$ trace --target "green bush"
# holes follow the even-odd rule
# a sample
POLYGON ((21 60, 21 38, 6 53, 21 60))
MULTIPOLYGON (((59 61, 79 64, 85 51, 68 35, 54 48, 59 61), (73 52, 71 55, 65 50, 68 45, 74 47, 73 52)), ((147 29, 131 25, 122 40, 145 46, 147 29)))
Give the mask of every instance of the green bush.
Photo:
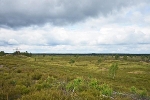
POLYGON ((103 85, 99 85, 99 89, 102 94, 108 96, 112 96, 113 91, 112 88, 111 88, 106 84, 101 84, 103 85))
POLYGON ((66 85, 66 89, 69 91, 73 91, 71 92, 82 90, 81 88, 84 81, 83 82, 83 78, 77 78, 73 80, 66 85))
POLYGON ((98 87, 98 83, 97 79, 91 79, 89 83, 89 86, 92 88, 97 88, 98 87))

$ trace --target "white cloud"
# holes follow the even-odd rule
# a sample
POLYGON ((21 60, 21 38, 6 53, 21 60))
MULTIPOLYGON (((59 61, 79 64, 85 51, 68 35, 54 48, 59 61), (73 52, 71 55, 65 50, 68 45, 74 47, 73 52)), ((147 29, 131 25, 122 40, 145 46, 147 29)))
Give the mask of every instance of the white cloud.
POLYGON ((13 45, 19 44, 17 43, 19 42, 14 39, 9 39, 8 44, 13 45))

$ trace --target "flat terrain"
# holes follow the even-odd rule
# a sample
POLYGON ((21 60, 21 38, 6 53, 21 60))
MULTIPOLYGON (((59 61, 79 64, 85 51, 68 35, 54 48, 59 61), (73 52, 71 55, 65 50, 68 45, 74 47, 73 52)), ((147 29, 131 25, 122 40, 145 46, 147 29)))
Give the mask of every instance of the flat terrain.
POLYGON ((5 56, 1 56, 0 59, 0 100, 17 100, 15 99, 22 100, 115 100, 150 100, 150 62, 143 61, 142 62, 143 58, 139 56, 128 57, 130 56, 125 57, 121 57, 116 60, 114 56, 89 56, 83 55, 85 56, 75 55, 55 55, 51 56, 47 55, 33 55, 32 57, 28 57, 20 55, 14 56, 9 55, 5 56), (114 64, 118 64, 118 69, 114 78, 110 77, 110 68, 114 64))

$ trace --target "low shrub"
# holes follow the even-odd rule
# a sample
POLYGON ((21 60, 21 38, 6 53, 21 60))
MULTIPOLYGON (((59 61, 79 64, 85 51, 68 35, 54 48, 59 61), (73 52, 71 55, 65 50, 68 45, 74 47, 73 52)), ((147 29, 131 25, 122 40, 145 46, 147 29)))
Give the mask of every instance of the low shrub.
POLYGON ((33 80, 37 80, 41 79, 42 75, 43 74, 38 73, 34 73, 32 76, 32 77, 33 80))

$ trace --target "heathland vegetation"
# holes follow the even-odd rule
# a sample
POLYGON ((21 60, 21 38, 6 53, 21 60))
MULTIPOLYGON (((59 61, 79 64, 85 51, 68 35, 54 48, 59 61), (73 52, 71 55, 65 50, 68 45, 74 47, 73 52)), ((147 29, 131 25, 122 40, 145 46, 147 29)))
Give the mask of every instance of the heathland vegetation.
POLYGON ((0 61, 0 100, 138 100, 149 100, 150 98, 150 55, 118 55, 120 54, 114 55, 55 55, 45 55, 47 54, 39 55, 32 54, 26 52, 22 54, 4 54, 4 52, 1 52, 0 61))

